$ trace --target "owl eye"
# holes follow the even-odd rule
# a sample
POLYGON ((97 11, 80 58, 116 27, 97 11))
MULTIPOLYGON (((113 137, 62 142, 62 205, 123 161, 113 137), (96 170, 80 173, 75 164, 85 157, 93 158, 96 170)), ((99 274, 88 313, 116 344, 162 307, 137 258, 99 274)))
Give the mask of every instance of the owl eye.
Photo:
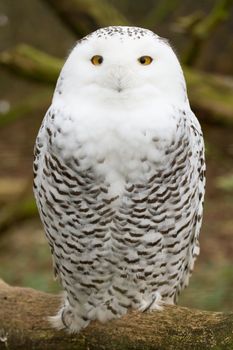
POLYGON ((138 62, 143 65, 147 65, 151 64, 153 60, 152 57, 148 56, 140 56, 142 57, 138 58, 138 62))
POLYGON ((101 65, 103 61, 103 57, 100 55, 94 55, 91 59, 92 64, 95 65, 101 65))

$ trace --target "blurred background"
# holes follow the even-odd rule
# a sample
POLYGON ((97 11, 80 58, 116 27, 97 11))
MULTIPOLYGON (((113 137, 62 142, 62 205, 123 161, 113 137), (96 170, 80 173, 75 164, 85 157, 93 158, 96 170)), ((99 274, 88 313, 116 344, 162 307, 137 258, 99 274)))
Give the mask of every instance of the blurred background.
POLYGON ((35 205, 32 192, 32 166, 34 141, 43 117, 50 103, 56 80, 64 59, 77 40, 97 28, 110 25, 132 25, 146 27, 169 39, 184 67, 191 104, 203 128, 206 146, 207 170, 207 190, 203 225, 201 235, 201 252, 188 288, 181 295, 179 304, 200 309, 226 311, 233 309, 233 126, 233 0, 227 0, 143 0, 65 0, 0 0, 0 277, 10 284, 27 286, 51 292, 59 291, 59 286, 53 279, 51 257, 35 205))

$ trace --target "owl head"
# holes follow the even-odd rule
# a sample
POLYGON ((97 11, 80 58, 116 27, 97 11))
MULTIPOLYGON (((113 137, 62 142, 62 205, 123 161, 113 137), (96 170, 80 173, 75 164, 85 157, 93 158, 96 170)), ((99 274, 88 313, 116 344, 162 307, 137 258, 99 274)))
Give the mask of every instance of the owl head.
POLYGON ((186 88, 181 67, 175 54, 168 41, 160 37, 149 30, 137 27, 117 26, 113 26, 100 29, 90 34, 78 42, 68 57, 62 70, 55 94, 55 99, 64 98, 70 98, 75 99, 81 96, 88 96, 89 101, 101 99, 109 100, 140 99, 149 99, 153 98, 164 99, 174 101, 186 101, 186 88))

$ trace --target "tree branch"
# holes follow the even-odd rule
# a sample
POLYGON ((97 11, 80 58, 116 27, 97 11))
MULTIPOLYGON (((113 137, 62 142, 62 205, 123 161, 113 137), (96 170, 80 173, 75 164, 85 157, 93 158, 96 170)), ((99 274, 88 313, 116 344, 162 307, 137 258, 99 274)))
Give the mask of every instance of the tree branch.
POLYGON ((94 321, 83 331, 78 335, 70 335, 64 332, 51 329, 47 317, 55 314, 60 305, 60 297, 27 288, 11 287, 0 280, 0 301, 1 305, 0 320, 0 349, 48 349, 52 350, 67 349, 77 349, 81 350, 88 349, 122 350, 129 349, 141 350, 164 349, 188 350, 199 349, 233 349, 233 313, 227 314, 194 310, 173 306, 165 307, 164 311, 147 313, 131 312, 122 318, 103 324, 94 321))
POLYGON ((96 0, 43 0, 48 4, 51 6, 51 7, 71 30, 76 36, 81 37, 85 36, 86 34, 95 30, 100 27, 105 27, 111 25, 129 25, 128 21, 114 6, 105 0, 98 0, 98 5, 96 4, 96 0))
POLYGON ((31 196, 33 195, 25 195, 21 200, 11 201, 4 206, 1 210, 0 217, 0 235, 8 229, 14 224, 21 222, 30 218, 38 216, 38 210, 35 201, 34 197, 31 196))
POLYGON ((150 6, 148 15, 143 18, 142 21, 141 25, 148 28, 153 28, 157 25, 162 22, 178 7, 180 0, 172 0, 174 1, 168 0, 161 0, 160 2, 156 1, 155 5, 151 8, 150 6))
POLYGON ((45 53, 33 47, 24 44, 20 44, 11 50, 4 51, 0 53, 0 65, 5 67, 9 70, 14 72, 23 77, 46 83, 55 84, 56 81, 63 62, 61 59, 55 57, 45 53))
MULTIPOLYGON (((209 122, 214 122, 225 125, 233 125, 233 79, 225 77, 206 73, 195 70, 189 67, 184 67, 184 70, 186 78, 191 105, 195 110, 200 111, 203 119, 209 122)), ((11 50, 0 53, 0 64, 16 73, 28 78, 35 80, 40 80, 54 85, 59 74, 61 68, 63 64, 63 60, 57 58, 44 53, 32 47, 25 45, 20 45, 11 50)))
POLYGON ((23 101, 14 106, 8 111, 4 113, 0 113, 0 128, 5 126, 17 120, 25 118, 31 116, 31 113, 33 113, 37 110, 44 108, 47 108, 51 100, 53 92, 51 88, 45 88, 43 91, 38 94, 35 94, 25 98, 23 101))
POLYGON ((233 0, 218 0, 210 13, 191 27, 186 28, 189 30, 187 32, 190 36, 190 44, 183 57, 183 62, 187 65, 191 66, 195 63, 199 55, 204 43, 210 36, 220 23, 227 19, 231 8, 233 4, 233 0))
POLYGON ((221 125, 229 126, 233 126, 233 78, 219 75, 211 74, 196 70, 186 66, 184 67, 184 71, 187 83, 188 94, 192 108, 196 111, 199 112, 201 120, 208 122, 215 123, 221 125))

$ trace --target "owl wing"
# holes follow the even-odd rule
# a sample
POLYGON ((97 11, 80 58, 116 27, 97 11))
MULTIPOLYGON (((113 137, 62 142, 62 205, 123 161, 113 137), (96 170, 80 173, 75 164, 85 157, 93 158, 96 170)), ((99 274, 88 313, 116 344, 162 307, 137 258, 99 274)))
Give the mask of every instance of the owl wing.
POLYGON ((190 110, 190 114, 188 114, 190 138, 191 142, 192 151, 192 155, 190 158, 190 163, 192 171, 192 179, 188 185, 192 187, 194 195, 193 196, 193 205, 192 212, 193 210, 192 230, 190 240, 190 244, 188 254, 184 271, 179 288, 178 289, 178 293, 182 289, 188 285, 189 279, 192 273, 195 261, 198 255, 200 250, 199 245, 199 236, 202 222, 203 212, 203 207, 205 188, 205 172, 206 168, 205 165, 204 144, 203 135, 199 123, 194 114, 190 110))
POLYGON ((51 141, 51 130, 47 127, 49 118, 54 118, 58 112, 51 106, 46 113, 38 133, 35 144, 34 149, 33 176, 34 174, 33 187, 34 193, 40 217, 45 229, 46 235, 52 255, 52 259, 55 279, 59 274, 59 264, 54 253, 55 251, 54 242, 54 238, 50 235, 49 228, 47 223, 48 215, 50 215, 50 219, 52 217, 50 213, 48 213, 46 209, 47 205, 44 205, 45 202, 50 203, 46 194, 47 185, 47 181, 49 178, 48 169, 46 169, 46 153, 50 151, 48 146, 51 141))
POLYGON ((70 279, 65 277, 73 274, 82 273, 82 271, 94 262, 94 254, 98 254, 94 248, 104 245, 103 238, 108 229, 107 225, 111 220, 111 211, 110 204, 114 198, 109 197, 106 183, 96 175, 89 162, 85 162, 85 158, 73 151, 82 152, 82 147, 80 147, 80 141, 76 139, 76 135, 73 125, 73 120, 63 111, 51 106, 45 117, 37 137, 35 148, 34 171, 34 192, 41 219, 44 225, 45 231, 53 257, 53 261, 55 276, 59 276, 63 282, 63 287, 71 289, 71 284, 70 279), (95 239, 89 239, 95 232, 96 234, 95 239), (71 152, 69 148, 70 144, 72 147, 71 152), (87 253, 88 249, 92 254, 87 253))

